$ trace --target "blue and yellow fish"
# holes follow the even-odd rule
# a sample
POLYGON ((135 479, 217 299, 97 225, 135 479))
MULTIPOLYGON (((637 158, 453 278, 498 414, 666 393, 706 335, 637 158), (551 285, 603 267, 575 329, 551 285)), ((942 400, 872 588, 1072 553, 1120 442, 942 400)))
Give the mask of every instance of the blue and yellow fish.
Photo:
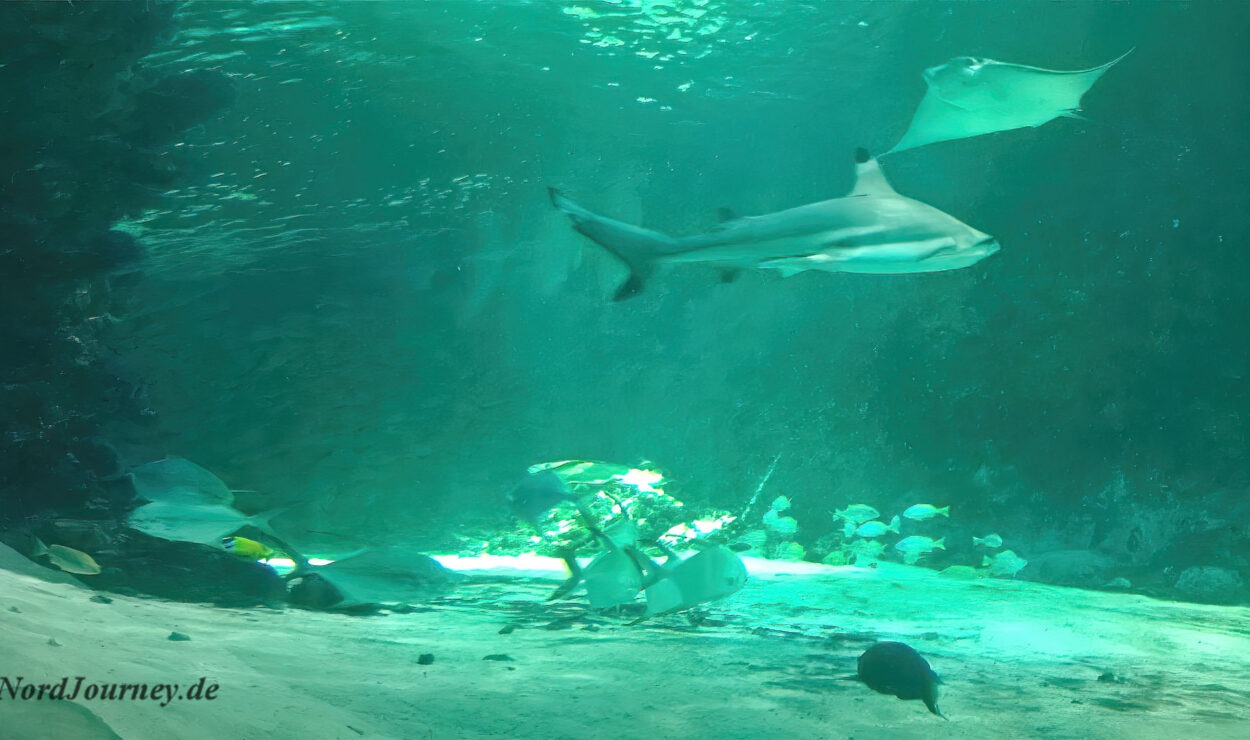
POLYGON ((258 541, 242 537, 229 536, 222 539, 222 547, 228 552, 242 559, 252 561, 265 560, 276 556, 278 552, 258 541))

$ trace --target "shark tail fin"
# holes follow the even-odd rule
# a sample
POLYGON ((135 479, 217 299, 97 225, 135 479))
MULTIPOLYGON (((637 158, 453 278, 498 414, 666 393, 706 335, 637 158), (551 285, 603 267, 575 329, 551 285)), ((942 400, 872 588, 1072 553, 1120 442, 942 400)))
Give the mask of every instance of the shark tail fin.
POLYGON ((553 205, 571 219, 575 229, 595 242, 619 259, 630 271, 628 278, 618 289, 614 297, 615 302, 624 300, 642 292, 646 281, 654 271, 655 261, 658 257, 677 251, 675 241, 665 234, 598 215, 581 206, 553 187, 548 189, 553 205))

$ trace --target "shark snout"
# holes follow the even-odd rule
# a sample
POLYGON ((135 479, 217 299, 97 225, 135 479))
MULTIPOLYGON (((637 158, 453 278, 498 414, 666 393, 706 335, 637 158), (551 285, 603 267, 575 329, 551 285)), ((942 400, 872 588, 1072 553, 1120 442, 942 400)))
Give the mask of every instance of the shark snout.
POLYGON ((1001 246, 995 238, 988 236, 973 244, 973 250, 983 258, 988 257, 996 253, 1000 250, 1001 246))

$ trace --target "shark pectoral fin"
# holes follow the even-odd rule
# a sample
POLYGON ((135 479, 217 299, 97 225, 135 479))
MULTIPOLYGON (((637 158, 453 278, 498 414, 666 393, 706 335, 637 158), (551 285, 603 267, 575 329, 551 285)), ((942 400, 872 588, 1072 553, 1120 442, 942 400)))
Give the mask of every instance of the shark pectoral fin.
POLYGON ((643 279, 644 276, 637 270, 631 270, 629 275, 612 296, 613 302, 618 302, 630 299, 642 292, 642 289, 646 286, 643 279))
POLYGON ((783 278, 792 276, 811 269, 819 269, 818 264, 828 262, 832 259, 828 255, 817 254, 801 256, 777 258, 760 262, 759 267, 777 270, 783 278))

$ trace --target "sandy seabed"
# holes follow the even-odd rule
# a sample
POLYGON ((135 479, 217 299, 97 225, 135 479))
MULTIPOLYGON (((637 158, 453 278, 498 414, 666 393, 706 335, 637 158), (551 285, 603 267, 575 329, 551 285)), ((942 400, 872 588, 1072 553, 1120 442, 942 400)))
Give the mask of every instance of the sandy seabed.
POLYGON ((563 575, 557 562, 443 559, 471 578, 447 596, 405 613, 355 616, 297 610, 226 609, 109 594, 110 602, 92 601, 95 591, 8 552, 0 560, 0 737, 6 738, 542 738, 1131 738, 1250 738, 1250 608, 1193 605, 1001 580, 952 580, 927 569, 887 564, 873 570, 748 561, 753 577, 741 593, 706 610, 699 625, 681 614, 627 627, 628 618, 589 614, 579 602, 547 603, 542 600, 563 575), (856 657, 876 639, 902 639, 922 652, 945 681, 940 705, 950 721, 929 714, 921 703, 878 695, 853 679, 856 657), (134 699, 84 699, 86 685, 177 684, 180 698, 168 702, 134 699), (76 701, 14 698, 5 687, 75 682, 85 677, 76 701), (184 698, 200 679, 219 688, 213 700, 184 698))

